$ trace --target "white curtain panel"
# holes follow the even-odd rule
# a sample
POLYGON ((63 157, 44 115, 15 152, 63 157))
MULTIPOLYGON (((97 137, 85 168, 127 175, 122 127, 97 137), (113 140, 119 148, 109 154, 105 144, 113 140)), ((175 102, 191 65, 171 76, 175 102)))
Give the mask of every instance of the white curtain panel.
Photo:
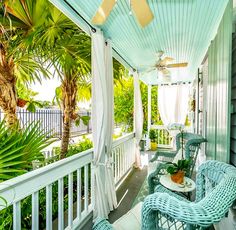
POLYGON ((99 217, 104 218, 108 218, 109 209, 108 205, 107 198, 105 191, 105 152, 105 143, 107 132, 106 134, 108 124, 107 119, 107 112, 108 108, 107 101, 108 96, 107 93, 105 65, 105 44, 104 37, 101 31, 97 30, 96 33, 92 33, 92 120, 94 152, 94 159, 92 171, 93 173, 92 181, 93 191, 94 192, 93 197, 94 218, 99 217))
MULTIPOLYGON (((175 123, 182 124, 184 125, 188 111, 189 92, 190 88, 188 84, 180 84, 178 85, 167 85, 159 86, 158 89, 158 107, 162 121, 166 127, 171 124, 175 123)), ((177 130, 170 130, 170 135, 173 137, 171 145, 174 149, 176 147, 175 144, 175 138, 179 131, 177 130)))
POLYGON ((158 89, 158 107, 160 114, 162 120, 165 126, 167 126, 174 123, 183 124, 185 123, 186 118, 188 110, 189 92, 189 85, 187 84, 180 84, 178 85, 167 85, 159 86, 158 89))
POLYGON ((141 167, 141 160, 139 143, 142 137, 143 127, 143 111, 141 95, 139 80, 139 76, 137 72, 135 72, 133 73, 134 83, 134 128, 136 145, 135 150, 136 167, 141 167))
POLYGON ((108 40, 106 43, 105 49, 105 53, 106 81, 106 88, 108 97, 107 98, 107 116, 106 147, 107 152, 106 157, 106 167, 105 169, 106 173, 105 188, 108 201, 108 203, 110 211, 117 207, 117 200, 115 186, 112 167, 112 158, 111 160, 112 154, 113 133, 114 129, 114 98, 113 71, 112 50, 111 42, 108 40))

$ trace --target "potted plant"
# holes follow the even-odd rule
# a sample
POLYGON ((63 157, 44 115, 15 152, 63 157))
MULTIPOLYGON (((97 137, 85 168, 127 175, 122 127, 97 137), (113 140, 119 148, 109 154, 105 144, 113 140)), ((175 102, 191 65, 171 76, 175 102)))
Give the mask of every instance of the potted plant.
POLYGON ((177 163, 166 163, 168 164, 167 168, 167 172, 171 175, 171 180, 176 183, 181 184, 184 182, 184 177, 186 172, 189 168, 190 164, 190 161, 186 159, 181 159, 180 161, 179 159, 177 163))
POLYGON ((157 134, 155 130, 154 129, 150 129, 149 134, 149 138, 151 141, 151 150, 154 151, 157 149, 157 139, 156 141, 157 137, 157 134))

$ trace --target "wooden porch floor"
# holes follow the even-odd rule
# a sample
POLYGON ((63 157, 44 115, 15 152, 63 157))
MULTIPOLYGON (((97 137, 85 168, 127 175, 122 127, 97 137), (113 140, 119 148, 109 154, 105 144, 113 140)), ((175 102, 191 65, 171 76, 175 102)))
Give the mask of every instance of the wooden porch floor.
MULTIPOLYGON (((134 169, 129 175, 117 191, 117 194, 118 208, 110 213, 109 215, 109 219, 110 223, 114 222, 131 209, 134 202, 140 190, 143 183, 147 176, 148 166, 147 168, 149 160, 153 157, 154 153, 155 152, 146 151, 148 152, 142 152, 142 158, 141 156, 142 165, 142 169, 134 169)), ((92 219, 81 229, 84 230, 91 230, 92 228, 92 219)))

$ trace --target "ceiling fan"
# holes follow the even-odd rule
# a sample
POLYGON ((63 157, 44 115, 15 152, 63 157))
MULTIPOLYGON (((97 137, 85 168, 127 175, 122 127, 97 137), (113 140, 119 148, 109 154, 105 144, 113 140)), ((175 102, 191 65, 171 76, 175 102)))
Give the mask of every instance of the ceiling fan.
POLYGON ((179 63, 167 64, 174 60, 174 58, 168 57, 163 58, 161 57, 165 54, 164 53, 163 51, 159 51, 157 54, 158 58, 158 60, 155 65, 150 68, 147 72, 152 72, 150 71, 156 70, 162 72, 163 76, 168 76, 170 75, 170 71, 169 68, 176 68, 183 67, 187 67, 188 63, 187 62, 179 63))
MULTIPOLYGON (((154 16, 147 2, 147 0, 128 0, 129 2, 130 10, 131 14, 133 12, 137 20, 141 26, 141 27, 145 27, 146 26, 153 20, 154 16)), ((96 25, 103 25, 109 16, 112 10, 116 3, 121 0, 103 0, 97 11, 92 19, 92 23, 96 25)))

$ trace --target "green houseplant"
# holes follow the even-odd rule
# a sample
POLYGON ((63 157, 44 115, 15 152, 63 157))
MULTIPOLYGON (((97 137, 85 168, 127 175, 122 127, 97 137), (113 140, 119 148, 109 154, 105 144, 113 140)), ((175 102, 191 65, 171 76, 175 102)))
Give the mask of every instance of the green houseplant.
POLYGON ((171 176, 171 180, 176 183, 181 184, 184 182, 184 178, 185 174, 189 168, 190 164, 190 161, 185 159, 181 159, 180 161, 179 159, 177 163, 167 163, 167 171, 171 176))
POLYGON ((155 151, 157 148, 157 141, 156 143, 157 138, 157 134, 155 130, 154 129, 150 129, 149 134, 149 138, 151 141, 151 150, 155 151))

